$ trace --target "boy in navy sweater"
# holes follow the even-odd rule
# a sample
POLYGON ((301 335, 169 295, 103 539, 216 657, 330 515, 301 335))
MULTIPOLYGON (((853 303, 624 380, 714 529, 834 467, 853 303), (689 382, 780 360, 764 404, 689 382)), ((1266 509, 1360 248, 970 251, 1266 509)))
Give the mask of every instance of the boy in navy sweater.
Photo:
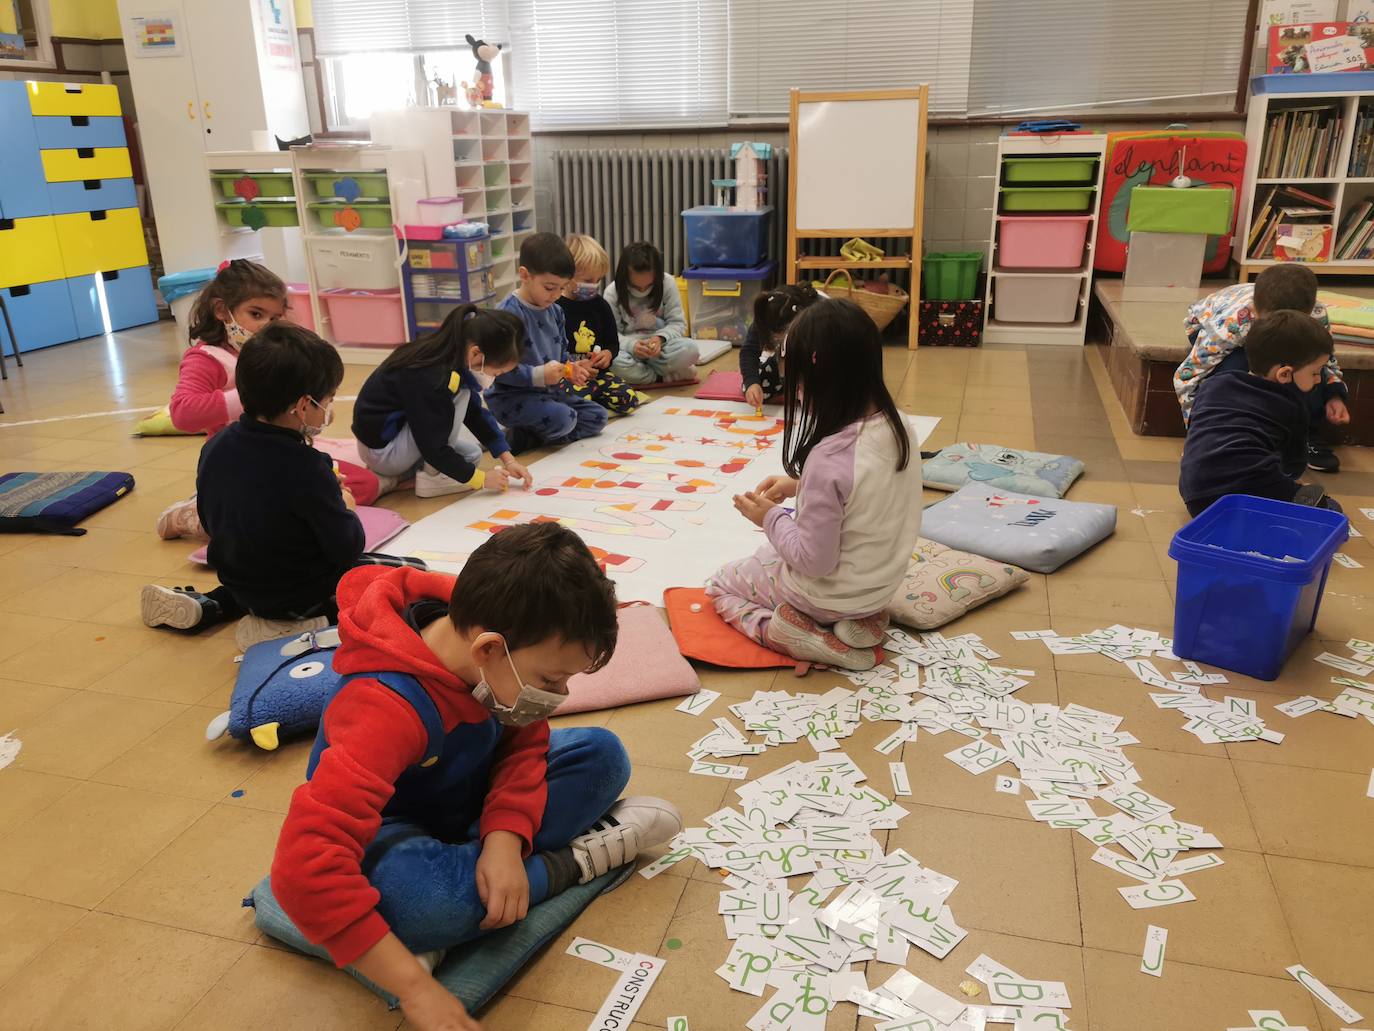
POLYGON ((1193 407, 1181 463, 1179 491, 1191 515, 1197 516, 1223 495, 1242 494, 1341 510, 1317 485, 1303 485, 1298 478, 1307 465, 1309 419, 1305 397, 1322 383, 1322 373, 1333 352, 1331 333, 1313 318, 1299 311, 1282 310, 1255 320, 1244 343, 1250 371, 1221 369, 1204 379, 1193 407))
POLYGON ((507 430, 507 439, 514 455, 541 445, 559 445, 599 434, 609 419, 606 409, 573 390, 586 385, 595 374, 591 361, 568 353, 563 310, 555 303, 575 274, 574 259, 562 239, 551 233, 535 233, 521 244, 519 259, 520 287, 497 307, 515 314, 524 324, 526 333, 519 366, 497 377, 486 396, 491 411, 507 430))
POLYGON ((197 506, 201 522, 210 536, 209 558, 223 585, 207 593, 153 584, 143 587, 141 606, 144 623, 193 633, 222 622, 240 619, 235 641, 244 649, 259 641, 324 627, 338 619, 334 591, 341 575, 364 558, 364 533, 351 494, 341 485, 330 458, 309 442, 332 421, 332 403, 344 371, 337 350, 312 332, 284 321, 261 330, 243 346, 235 374, 243 415, 208 441, 202 450, 197 471, 197 506))

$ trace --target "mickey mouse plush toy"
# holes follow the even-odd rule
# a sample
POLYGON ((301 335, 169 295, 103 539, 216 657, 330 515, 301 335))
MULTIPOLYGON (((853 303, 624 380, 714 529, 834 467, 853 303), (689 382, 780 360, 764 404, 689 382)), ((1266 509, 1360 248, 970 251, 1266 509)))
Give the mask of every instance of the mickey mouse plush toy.
POLYGON ((501 49, 501 44, 490 44, 475 38, 470 34, 466 34, 466 39, 476 60, 477 90, 480 95, 483 106, 499 106, 492 103, 494 85, 491 61, 497 57, 501 49))

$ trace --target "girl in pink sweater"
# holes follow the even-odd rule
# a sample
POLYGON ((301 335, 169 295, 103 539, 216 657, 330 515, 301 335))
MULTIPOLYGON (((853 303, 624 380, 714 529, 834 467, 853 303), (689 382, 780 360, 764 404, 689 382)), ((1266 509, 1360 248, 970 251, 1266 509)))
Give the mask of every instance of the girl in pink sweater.
MULTIPOLYGON (((259 330, 284 316, 288 298, 285 283, 267 268, 242 258, 222 263, 215 278, 202 289, 191 312, 190 346, 183 356, 169 407, 172 424, 181 432, 215 434, 243 414, 234 380, 240 347, 259 330)), ((203 538, 194 497, 170 506, 157 519, 157 533, 163 538, 192 537, 203 538)))
POLYGON ((721 617, 753 640, 802 660, 853 670, 871 669, 880 658, 888 606, 907 569, 918 536, 922 509, 920 465, 914 458, 907 424, 884 385, 881 337, 869 315, 849 301, 829 299, 805 309, 788 327, 779 351, 785 401, 782 463, 787 475, 767 477, 755 491, 734 497, 736 510, 764 531, 768 541, 752 556, 725 565, 707 581, 706 590, 721 617), (795 513, 780 504, 795 497, 795 513))

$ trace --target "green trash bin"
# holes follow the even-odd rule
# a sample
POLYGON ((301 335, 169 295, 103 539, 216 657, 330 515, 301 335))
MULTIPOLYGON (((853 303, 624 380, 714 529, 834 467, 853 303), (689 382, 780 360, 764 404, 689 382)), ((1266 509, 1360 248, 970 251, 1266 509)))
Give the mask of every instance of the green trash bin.
POLYGON ((978 278, 983 257, 983 251, 971 252, 944 252, 927 254, 923 260, 924 288, 922 300, 957 301, 976 299, 978 278))

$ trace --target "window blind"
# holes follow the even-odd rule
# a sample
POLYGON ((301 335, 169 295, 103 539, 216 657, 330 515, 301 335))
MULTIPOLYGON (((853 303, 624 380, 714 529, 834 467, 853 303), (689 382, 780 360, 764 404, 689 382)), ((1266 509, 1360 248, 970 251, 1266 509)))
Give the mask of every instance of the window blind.
POLYGON ((386 51, 419 52, 467 47, 465 34, 492 42, 507 42, 508 26, 505 0, 313 0, 314 30, 317 54, 328 56, 386 51))
POLYGON ((1073 109, 1150 102, 1176 108, 1201 102, 1218 107, 1234 95, 1243 50, 1247 0, 1151 0, 1150 4, 1097 0, 976 0, 968 110, 970 114, 1061 112, 1073 109))
POLYGON ((969 87, 969 57, 975 0, 865 0, 860 4, 832 0, 730 0, 730 114, 739 117, 785 116, 789 111, 789 91, 793 86, 813 90, 878 89, 930 84, 929 105, 931 112, 963 112, 969 87))
POLYGON ((530 113, 534 129, 621 128, 722 124, 726 121, 727 73, 727 0, 510 0, 514 103, 530 113))

